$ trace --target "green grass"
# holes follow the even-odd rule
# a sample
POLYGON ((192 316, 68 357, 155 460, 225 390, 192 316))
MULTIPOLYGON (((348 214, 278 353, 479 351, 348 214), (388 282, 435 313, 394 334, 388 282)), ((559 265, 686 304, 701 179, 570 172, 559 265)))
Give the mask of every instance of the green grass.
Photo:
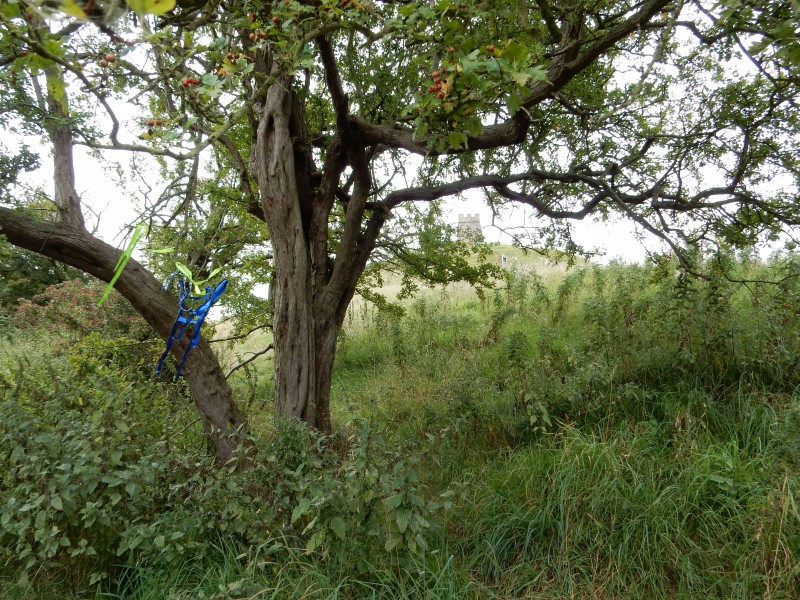
MULTIPOLYGON (((353 473, 368 473, 372 463, 388 472, 400 460, 420 474, 425 500, 441 504, 424 554, 358 555, 359 539, 339 552, 306 552, 303 534, 285 526, 255 543, 220 531, 214 541, 165 565, 145 554, 122 556, 104 584, 92 587, 62 568, 40 573, 30 588, 18 588, 13 569, 0 570, 0 596, 12 598, 130 598, 136 600, 282 598, 604 598, 795 598, 800 581, 800 376, 796 357, 800 355, 800 286, 792 282, 743 290, 723 281, 695 282, 679 279, 670 268, 612 264, 537 275, 521 269, 504 287, 480 300, 464 288, 429 290, 407 305, 403 317, 355 304, 339 346, 333 384, 333 412, 337 430, 331 444, 342 457, 357 451, 365 430, 379 436, 389 462, 377 456, 353 473)), ((250 406, 254 423, 269 423, 262 407, 250 406)), ((293 449, 298 440, 277 438, 275 447, 293 449)), ((255 385, 242 374, 235 375, 242 389, 255 385)), ((0 362, 12 374, 15 360, 5 355, 0 362)), ((531 259, 531 268, 546 268, 540 259, 531 259)), ((216 500, 238 497, 236 488, 216 500)), ((263 393, 269 382, 263 377, 257 384, 263 393)), ((264 340, 249 340, 252 349, 264 340)))

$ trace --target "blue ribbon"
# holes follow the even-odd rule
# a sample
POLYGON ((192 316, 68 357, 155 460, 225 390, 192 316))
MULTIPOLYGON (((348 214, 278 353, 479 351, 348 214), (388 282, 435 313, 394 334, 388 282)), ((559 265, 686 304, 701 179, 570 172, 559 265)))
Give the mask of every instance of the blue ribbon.
MULTIPOLYGON (((188 325, 194 325, 192 338, 184 354, 176 372, 175 381, 179 379, 190 350, 197 346, 200 340, 202 325, 209 311, 214 304, 224 293, 227 287, 228 279, 223 279, 214 289, 210 286, 205 286, 205 294, 198 296, 189 295, 190 284, 182 277, 179 281, 180 292, 179 297, 179 312, 170 334, 165 351, 161 356, 156 367, 156 374, 160 374, 163 368, 164 362, 174 342, 181 340, 188 325)), ((177 273, 172 273, 167 278, 163 286, 166 291, 177 273)))

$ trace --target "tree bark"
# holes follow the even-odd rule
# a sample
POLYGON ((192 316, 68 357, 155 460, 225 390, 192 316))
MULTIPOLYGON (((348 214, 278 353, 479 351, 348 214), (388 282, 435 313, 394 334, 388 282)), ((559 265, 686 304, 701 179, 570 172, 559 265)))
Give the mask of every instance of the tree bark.
MULTIPOLYGON (((331 431, 330 396, 337 339, 349 304, 387 214, 384 210, 373 211, 364 228, 365 207, 372 186, 363 149, 353 144, 343 144, 338 136, 328 147, 322 175, 313 172, 313 161, 308 153, 300 102, 293 91, 291 78, 286 76, 271 86, 267 92, 257 132, 252 164, 258 179, 264 212, 274 256, 274 298, 273 329, 275 353, 275 397, 276 415, 287 418, 297 418, 324 432, 331 431), (338 179, 349 162, 356 165, 355 186, 345 209, 344 225, 334 260, 330 253, 328 221, 334 203, 338 179)), ((347 105, 340 92, 340 103, 347 105)))
MULTIPOLYGON (((120 251, 85 232, 73 230, 63 225, 35 221, 7 208, 0 207, 0 231, 12 244, 65 263, 107 282, 113 277, 120 251)), ((231 390, 225 379, 221 366, 206 340, 202 339, 200 344, 190 352, 183 372, 202 420, 206 434, 213 446, 218 464, 226 463, 233 457, 245 423, 245 417, 234 402, 231 390)), ((134 260, 130 260, 114 286, 131 304, 134 308, 164 340, 168 338, 177 313, 177 298, 164 290, 156 277, 134 260)), ((184 340, 173 345, 172 352, 178 359, 183 356, 189 340, 184 340)))
POLYGON ((274 292, 273 331, 275 351, 275 385, 276 415, 302 419, 314 427, 318 427, 315 394, 315 334, 311 277, 312 270, 301 206, 301 200, 297 180, 292 130, 292 104, 293 98, 290 79, 286 79, 269 87, 259 127, 256 150, 258 158, 256 164, 264 211, 274 252, 274 292))

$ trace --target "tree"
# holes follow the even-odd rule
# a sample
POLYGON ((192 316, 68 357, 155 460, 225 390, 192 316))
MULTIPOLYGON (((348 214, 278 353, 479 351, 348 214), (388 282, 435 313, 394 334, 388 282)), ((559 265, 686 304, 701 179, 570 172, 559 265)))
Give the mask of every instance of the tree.
MULTIPOLYGON (((34 253, 17 248, 0 238, 0 309, 14 308, 21 299, 29 299, 43 291, 46 287, 78 277, 81 273, 69 269, 57 262, 34 253)), ((25 146, 21 147, 18 153, 10 154, 0 144, 0 196, 5 195, 10 187, 16 184, 20 173, 31 171, 38 167, 38 157, 25 146)), ((44 212, 55 207, 39 206, 44 212)), ((5 197, 5 203, 9 202, 12 198, 5 197)))
MULTIPOLYGON (((182 219, 182 235, 197 234, 192 252, 200 269, 253 248, 237 241, 237 232, 251 231, 248 219, 264 220, 270 237, 256 235, 267 262, 256 263, 255 279, 272 280, 276 413, 330 429, 330 388, 336 341, 349 304, 372 257, 390 255, 436 280, 460 277, 476 282, 490 273, 455 255, 418 260, 427 243, 411 233, 435 213, 438 199, 480 189, 497 212, 512 202, 532 206, 539 217, 523 243, 577 249, 570 236, 569 220, 623 215, 668 244, 690 270, 688 247, 702 243, 744 245, 791 232, 798 222, 797 80, 796 17, 788 3, 714 2, 671 0, 474 1, 244 0, 181 2, 128 0, 137 15, 119 15, 115 2, 73 3, 46 2, 43 8, 22 0, 1 9, 3 78, 19 93, 37 92, 58 164, 76 142, 104 153, 122 151, 156 156, 172 182, 149 218, 164 225, 168 235, 182 219), (117 114, 115 100, 127 99, 140 109, 133 130, 117 114), (65 10, 73 19, 47 24, 48 6, 65 10), (210 155, 216 175, 204 175, 200 157, 210 155), (65 110, 69 93, 81 110, 65 110), (103 113, 102 119, 90 120, 91 104, 103 113)), ((74 257, 66 237, 82 230, 79 202, 56 167, 56 202, 62 215, 58 225, 35 224, 10 209, 0 209, 0 229, 12 243, 42 252, 109 280, 117 253, 80 233, 81 258, 74 257)), ((138 264, 126 268, 117 286, 164 336, 172 316, 153 276, 138 264)), ((196 371, 213 372, 227 414, 239 414, 210 351, 195 356, 196 371)), ((230 430, 240 419, 206 419, 209 429, 230 430)), ((24 118, 27 104, 13 109, 24 118)))

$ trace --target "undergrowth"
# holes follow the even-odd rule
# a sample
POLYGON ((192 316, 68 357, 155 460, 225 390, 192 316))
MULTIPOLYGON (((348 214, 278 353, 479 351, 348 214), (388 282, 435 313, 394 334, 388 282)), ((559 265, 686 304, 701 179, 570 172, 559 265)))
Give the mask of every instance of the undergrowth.
POLYGON ((754 279, 778 279, 794 266, 789 255, 768 264, 717 256, 718 275, 706 282, 685 276, 667 258, 644 265, 579 266, 557 280, 512 270, 497 292, 480 297, 436 289, 405 305, 405 312, 360 309, 341 336, 333 390, 335 433, 329 438, 258 413, 246 470, 213 468, 183 389, 153 381, 145 364, 147 342, 131 327, 96 336, 81 336, 66 345, 5 325, 3 334, 17 341, 0 356, 2 480, 0 502, 0 596, 12 598, 186 598, 794 598, 800 582, 800 379, 800 282, 790 277, 779 285, 731 283, 721 269, 754 279), (136 342, 142 354, 115 350, 136 342))

